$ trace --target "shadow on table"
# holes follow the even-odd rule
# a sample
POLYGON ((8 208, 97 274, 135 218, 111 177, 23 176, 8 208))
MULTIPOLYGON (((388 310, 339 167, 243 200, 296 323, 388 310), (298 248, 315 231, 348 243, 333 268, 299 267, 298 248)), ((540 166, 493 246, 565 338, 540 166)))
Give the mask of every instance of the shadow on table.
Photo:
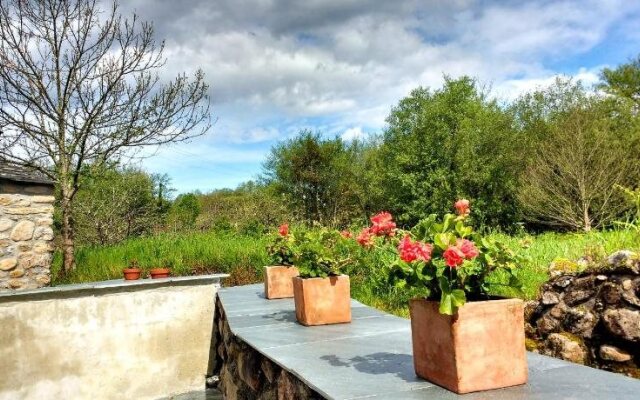
POLYGON ((326 355, 319 358, 328 362, 331 366, 338 367, 351 367, 362 373, 375 375, 392 374, 407 382, 415 382, 422 379, 416 377, 413 366, 413 357, 409 354, 402 354, 383 352, 379 352, 363 356, 358 356, 346 359, 333 355, 326 355))

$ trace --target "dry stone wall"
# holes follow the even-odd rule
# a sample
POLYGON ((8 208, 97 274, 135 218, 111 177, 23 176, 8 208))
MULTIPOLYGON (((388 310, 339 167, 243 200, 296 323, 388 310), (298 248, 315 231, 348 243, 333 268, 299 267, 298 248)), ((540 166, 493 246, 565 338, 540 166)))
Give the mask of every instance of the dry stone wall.
POLYGON ((311 400, 324 398, 310 388, 302 381, 245 343, 231 332, 222 303, 217 299, 215 313, 212 343, 216 344, 215 348, 210 350, 215 356, 209 365, 209 386, 217 387, 222 393, 225 400, 248 400, 257 399, 276 400, 307 399, 311 400))
POLYGON ((527 341, 527 347, 531 350, 577 363, 621 373, 640 379, 640 255, 630 251, 620 251, 610 255, 607 259, 580 272, 579 264, 564 261, 553 266, 551 270, 552 279, 543 286, 539 300, 527 303, 525 310, 527 341))
POLYGON ((51 187, 46 185, 27 184, 0 182, 0 290, 7 289, 19 289, 36 288, 48 285, 50 281, 50 267, 52 259, 54 233, 52 229, 53 219, 52 220, 54 198, 51 187))

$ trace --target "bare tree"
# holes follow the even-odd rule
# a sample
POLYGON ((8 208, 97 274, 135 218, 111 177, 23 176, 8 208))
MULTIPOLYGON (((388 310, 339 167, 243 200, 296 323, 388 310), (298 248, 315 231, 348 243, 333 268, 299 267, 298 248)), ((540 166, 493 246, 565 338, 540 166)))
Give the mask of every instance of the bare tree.
POLYGON ((118 158, 144 146, 153 146, 182 141, 204 133, 210 125, 208 89, 200 70, 191 79, 183 73, 168 83, 161 82, 158 72, 165 62, 163 55, 164 41, 158 45, 154 40, 152 24, 140 21, 135 15, 128 19, 119 14, 116 2, 107 10, 102 10, 96 0, 1 0, 0 5, 0 162, 17 163, 36 169, 58 182, 62 220, 62 244, 65 273, 75 268, 74 251, 73 206, 83 164, 99 165, 118 158))
POLYGON ((583 98, 583 104, 575 106, 559 117, 553 122, 548 136, 539 143, 534 156, 523 178, 524 184, 519 194, 519 198, 531 220, 541 223, 564 228, 587 231, 610 223, 628 208, 619 195, 615 185, 628 183, 638 176, 638 162, 637 155, 629 144, 634 142, 626 136, 635 132, 621 132, 615 128, 615 120, 618 116, 606 107, 607 102, 594 98, 583 98))

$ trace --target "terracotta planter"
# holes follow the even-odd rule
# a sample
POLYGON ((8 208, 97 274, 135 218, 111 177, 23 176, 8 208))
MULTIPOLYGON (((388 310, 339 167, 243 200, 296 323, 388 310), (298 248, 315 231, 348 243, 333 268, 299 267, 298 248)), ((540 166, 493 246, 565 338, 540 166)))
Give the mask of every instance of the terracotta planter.
POLYGON ((325 278, 315 278, 303 279, 299 277, 293 278, 294 299, 297 321, 304 325, 308 326, 343 323, 351 322, 351 312, 350 283, 348 275, 342 275, 325 278))
POLYGON ((459 394, 518 385, 526 383, 528 374, 526 358, 523 307, 523 300, 515 299, 496 300, 466 303, 454 316, 441 315, 438 310, 438 302, 415 299, 410 301, 410 308, 414 364, 416 374, 421 377, 459 394))
POLYGON ((150 274, 152 279, 165 278, 169 277, 170 271, 170 269, 166 268, 155 268, 150 270, 150 274))
POLYGON ((124 279, 127 280, 136 280, 140 278, 142 270, 138 268, 125 268, 124 270, 123 268, 124 279))
POLYGON ((270 299, 289 298, 293 297, 293 278, 298 276, 299 272, 297 268, 292 266, 266 266, 264 274, 264 282, 265 298, 270 299))

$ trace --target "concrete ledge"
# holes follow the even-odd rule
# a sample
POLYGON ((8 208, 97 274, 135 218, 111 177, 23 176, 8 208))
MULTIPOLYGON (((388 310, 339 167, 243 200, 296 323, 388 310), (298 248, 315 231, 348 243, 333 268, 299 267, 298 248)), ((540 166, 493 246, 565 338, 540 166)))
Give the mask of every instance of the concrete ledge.
MULTIPOLYGON (((218 300, 225 319, 220 325, 227 325, 236 339, 250 347, 283 370, 306 384, 310 390, 328 399, 424 399, 428 398, 447 399, 576 399, 614 398, 619 399, 637 399, 640 392, 640 380, 532 353, 528 353, 529 381, 526 385, 460 396, 416 376, 413 367, 410 327, 408 320, 389 315, 352 300, 353 321, 349 324, 331 325, 308 328, 296 323, 293 299, 269 300, 264 299, 262 284, 222 289, 218 293, 218 300)), ((246 352, 238 351, 231 357, 239 357, 240 371, 257 371, 258 376, 240 376, 257 387, 257 393, 264 392, 264 385, 268 385, 259 370, 247 368, 246 352)))
POLYGON ((174 277, 155 279, 143 279, 128 281, 121 279, 103 281, 77 284, 63 285, 36 289, 4 291, 0 291, 0 303, 30 300, 45 300, 59 298, 68 298, 80 296, 86 296, 90 294, 97 295, 116 293, 131 292, 162 287, 204 285, 215 284, 220 285, 220 280, 230 276, 227 274, 214 274, 208 275, 174 277))

